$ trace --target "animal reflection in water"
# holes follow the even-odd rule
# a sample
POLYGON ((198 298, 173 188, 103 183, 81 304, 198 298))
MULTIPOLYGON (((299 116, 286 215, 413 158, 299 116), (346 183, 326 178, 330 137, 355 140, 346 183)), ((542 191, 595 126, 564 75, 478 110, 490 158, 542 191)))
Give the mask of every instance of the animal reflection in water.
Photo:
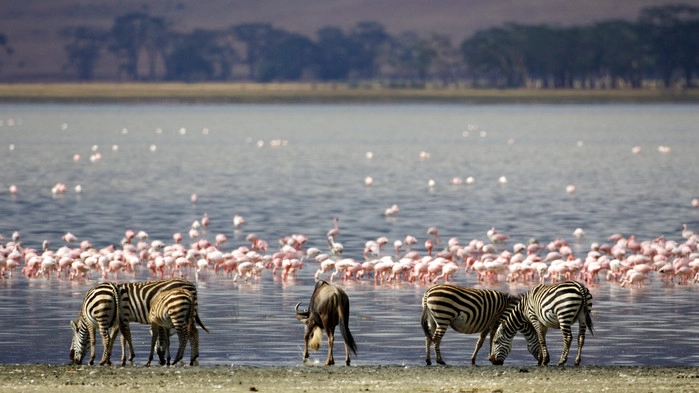
POLYGON ((334 365, 333 348, 335 327, 339 324, 345 347, 345 365, 350 366, 350 349, 356 356, 357 352, 357 346, 351 333, 348 324, 350 308, 349 299, 345 291, 341 288, 322 280, 317 282, 310 300, 308 309, 304 311, 299 311, 300 301, 295 307, 297 319, 305 323, 303 359, 307 360, 309 356, 308 347, 317 351, 321 343, 323 329, 328 337, 328 354, 325 365, 334 365))

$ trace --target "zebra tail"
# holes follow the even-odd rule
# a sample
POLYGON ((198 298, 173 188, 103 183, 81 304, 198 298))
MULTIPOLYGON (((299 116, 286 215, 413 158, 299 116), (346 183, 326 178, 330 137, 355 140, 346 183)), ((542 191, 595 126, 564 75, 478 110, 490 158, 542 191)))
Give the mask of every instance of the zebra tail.
POLYGON ((423 306, 423 309, 421 317, 421 325, 423 330, 426 337, 432 337, 432 333, 430 328, 429 325, 428 318, 430 318, 431 317, 429 308, 423 306))
POLYGON ((584 308, 585 306, 585 316, 586 324, 589 329, 591 334, 594 336, 594 332, 593 323, 591 316, 591 309, 592 305, 591 303, 592 297, 588 290, 586 288, 585 299, 585 303, 584 308))
POLYGON ((210 333, 210 332, 203 324, 199 317, 198 313, 196 313, 195 316, 195 320, 198 325, 205 331, 208 333, 210 333))

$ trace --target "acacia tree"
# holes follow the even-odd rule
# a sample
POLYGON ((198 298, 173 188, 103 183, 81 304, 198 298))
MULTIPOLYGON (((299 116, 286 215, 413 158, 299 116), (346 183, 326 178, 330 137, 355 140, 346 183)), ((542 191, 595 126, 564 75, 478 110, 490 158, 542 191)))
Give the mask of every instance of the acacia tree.
POLYGON ((673 4, 662 6, 645 8, 641 13, 639 20, 646 32, 645 40, 649 43, 654 61, 658 68, 665 86, 669 87, 673 85, 673 80, 676 72, 682 73, 686 86, 692 86, 692 75, 699 67, 699 37, 699 8, 683 4, 673 4))
MULTIPOLYGON (((5 35, 1 33, 0 34, 0 46, 4 46, 6 54, 10 55, 13 53, 13 49, 7 44, 7 39, 5 35)), ((2 65, 2 62, 0 62, 0 65, 2 65)))
POLYGON ((119 62, 119 71, 124 73, 126 77, 135 80, 139 79, 138 67, 141 51, 144 50, 148 54, 149 73, 148 77, 152 80, 156 78, 156 70, 155 65, 159 56, 165 57, 169 34, 167 25, 162 18, 155 18, 143 13, 130 13, 116 18, 110 34, 111 42, 108 49, 115 54, 119 62))
POLYGON ((322 80, 339 81, 348 79, 350 68, 350 63, 352 55, 356 50, 353 46, 353 41, 348 38, 340 28, 328 26, 322 28, 317 31, 317 40, 316 44, 317 50, 316 62, 317 70, 317 76, 322 80))
POLYGON ((62 36, 71 40, 64 48, 68 56, 67 68, 72 68, 75 72, 78 80, 83 81, 89 81, 94 79, 94 73, 97 62, 101 56, 105 43, 108 38, 108 34, 104 29, 93 27, 84 27, 68 28, 61 31, 62 36))
POLYGON ((305 72, 314 63, 317 51, 315 45, 307 38, 301 35, 288 33, 280 30, 276 30, 269 41, 264 51, 256 77, 259 82, 300 80, 305 72))
POLYGON ((350 60, 352 70, 356 72, 358 77, 372 80, 378 75, 380 68, 380 64, 379 60, 381 55, 388 55, 390 48, 391 37, 386 33, 383 25, 377 22, 369 21, 358 22, 349 35, 350 39, 354 42, 353 47, 357 49, 351 53, 350 60))
POLYGON ((232 29, 240 41, 244 43, 245 47, 245 57, 243 61, 247 64, 249 70, 248 79, 255 80, 261 62, 265 51, 271 40, 275 30, 270 23, 247 23, 234 26, 232 29))
POLYGON ((505 28, 493 28, 476 32, 472 37, 463 41, 460 48, 464 60, 475 77, 482 77, 488 80, 489 85, 502 85, 506 87, 523 87, 528 74, 525 62, 524 42, 515 25, 510 25, 505 28), (498 81, 504 79, 503 83, 498 81))

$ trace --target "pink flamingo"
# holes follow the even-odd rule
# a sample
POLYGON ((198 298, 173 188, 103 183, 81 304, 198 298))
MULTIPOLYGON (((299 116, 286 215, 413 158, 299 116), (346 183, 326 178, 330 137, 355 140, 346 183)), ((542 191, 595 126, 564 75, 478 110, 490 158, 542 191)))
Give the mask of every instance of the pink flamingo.
POLYGON ((411 246, 417 244, 417 240, 414 236, 410 235, 406 235, 405 239, 403 240, 403 244, 405 244, 409 250, 410 248, 411 250, 411 246))
POLYGON ((78 238, 73 234, 69 232, 68 232, 62 236, 62 239, 68 243, 73 243, 78 241, 78 238))
POLYGON ((487 236, 490 241, 495 244, 504 242, 508 240, 510 238, 509 235, 504 234, 500 233, 493 227, 491 227, 491 229, 487 231, 487 236))
POLYGON ((427 234, 428 234, 434 237, 435 244, 440 244, 441 242, 441 240, 438 234, 438 228, 433 226, 427 229, 427 234))
POLYGON ((633 270, 629 270, 620 284, 621 287, 624 287, 628 284, 637 284, 638 287, 641 287, 644 281, 649 279, 648 274, 641 273, 633 270))
POLYGON ((339 231, 338 218, 336 217, 333 218, 334 227, 327 232, 327 237, 330 237, 335 238, 339 233, 339 231))

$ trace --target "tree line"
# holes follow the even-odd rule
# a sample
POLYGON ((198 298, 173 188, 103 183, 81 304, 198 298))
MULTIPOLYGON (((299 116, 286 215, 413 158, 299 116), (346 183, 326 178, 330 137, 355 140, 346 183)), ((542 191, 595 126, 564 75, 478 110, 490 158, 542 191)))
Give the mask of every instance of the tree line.
MULTIPOLYGON (((433 33, 423 35, 413 32, 389 35, 382 24, 370 21, 360 22, 348 30, 330 26, 319 29, 313 38, 280 29, 268 23, 245 23, 222 29, 197 29, 185 32, 176 30, 168 20, 143 13, 130 13, 116 18, 111 29, 83 26, 61 30, 68 61, 64 69, 72 78, 82 81, 96 80, 95 70, 101 58, 111 55, 116 61, 113 79, 131 81, 307 81, 355 83, 375 83, 395 87, 422 87, 427 84, 441 86, 575 88, 639 88, 649 83, 665 87, 694 87, 699 70, 699 8, 681 4, 644 8, 636 21, 610 20, 583 26, 563 27, 511 23, 479 31, 456 45, 448 35, 433 33)), ((8 46, 5 37, 0 36, 0 45, 8 46)))

